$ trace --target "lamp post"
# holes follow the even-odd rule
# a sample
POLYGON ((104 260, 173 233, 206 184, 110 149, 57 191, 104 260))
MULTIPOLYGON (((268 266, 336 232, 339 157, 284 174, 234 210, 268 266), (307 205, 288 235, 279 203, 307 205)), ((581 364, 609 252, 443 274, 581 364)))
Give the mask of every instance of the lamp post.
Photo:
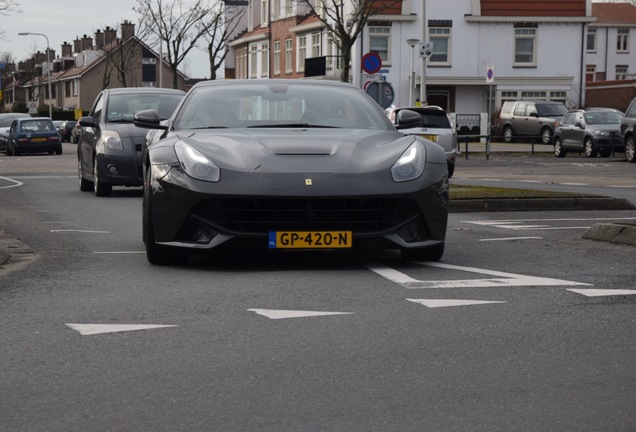
POLYGON ((407 39, 406 42, 411 48, 411 60, 410 77, 409 100, 409 106, 412 107, 413 105, 413 92, 415 88, 415 82, 414 59, 414 47, 419 43, 420 39, 407 39))
POLYGON ((46 59, 47 65, 48 85, 49 107, 49 116, 52 121, 52 98, 53 100, 51 85, 50 58, 49 60, 50 52, 50 46, 48 37, 44 34, 40 33, 22 32, 17 34, 21 36, 34 35, 43 36, 46 40, 47 44, 46 59))

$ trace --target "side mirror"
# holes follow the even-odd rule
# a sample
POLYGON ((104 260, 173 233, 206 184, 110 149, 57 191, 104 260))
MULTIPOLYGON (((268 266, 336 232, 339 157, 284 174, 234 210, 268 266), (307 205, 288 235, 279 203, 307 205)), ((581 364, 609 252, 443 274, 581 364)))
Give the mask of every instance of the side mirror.
POLYGON ((422 118, 420 114, 414 111, 405 109, 399 111, 396 117, 395 125, 397 130, 403 129, 407 129, 417 127, 421 124, 422 118))
POLYGON ((82 127, 97 127, 97 126, 94 122, 94 120, 92 116, 86 116, 80 118, 79 123, 82 127))
POLYGON ((135 114, 133 120, 135 126, 144 128, 166 130, 168 129, 168 126, 161 124, 161 119, 157 110, 153 109, 141 111, 135 114))

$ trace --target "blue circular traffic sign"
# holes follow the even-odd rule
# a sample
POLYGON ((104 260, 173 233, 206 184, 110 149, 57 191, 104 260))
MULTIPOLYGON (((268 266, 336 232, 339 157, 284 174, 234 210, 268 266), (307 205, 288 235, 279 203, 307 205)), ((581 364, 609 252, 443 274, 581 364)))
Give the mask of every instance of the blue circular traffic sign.
POLYGON ((370 74, 374 74, 380 71, 382 65, 382 61, 380 57, 377 53, 373 52, 369 52, 363 56, 362 61, 362 68, 366 73, 370 74))

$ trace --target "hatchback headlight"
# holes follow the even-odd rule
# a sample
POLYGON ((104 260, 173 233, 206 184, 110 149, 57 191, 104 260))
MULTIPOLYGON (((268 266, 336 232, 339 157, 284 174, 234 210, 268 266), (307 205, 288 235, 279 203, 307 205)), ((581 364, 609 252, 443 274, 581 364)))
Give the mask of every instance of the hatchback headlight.
POLYGON ((412 180, 417 178, 423 173, 425 165, 425 147, 421 142, 415 141, 402 155, 392 167, 391 170, 393 180, 397 182, 402 182, 412 180))
POLYGON ((178 141, 175 145, 175 149, 181 168, 191 177, 200 180, 212 182, 218 182, 220 179, 220 169, 211 161, 196 149, 182 141, 178 141))
POLYGON ((611 134, 608 131, 604 130, 597 130, 593 132, 593 135, 602 136, 608 136, 611 134))
POLYGON ((101 135, 99 139, 105 147, 115 150, 124 150, 123 142, 118 132, 112 131, 102 131, 101 135))

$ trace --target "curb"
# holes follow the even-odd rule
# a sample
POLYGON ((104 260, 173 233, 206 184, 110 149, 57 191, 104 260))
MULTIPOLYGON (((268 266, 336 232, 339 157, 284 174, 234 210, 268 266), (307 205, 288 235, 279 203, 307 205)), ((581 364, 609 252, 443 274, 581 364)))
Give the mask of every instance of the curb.
POLYGON ((635 206, 625 199, 609 197, 590 196, 584 197, 533 198, 467 199, 461 199, 451 200, 449 204, 449 212, 491 212, 514 211, 539 211, 562 210, 636 210, 635 206))
POLYGON ((583 239, 585 239, 636 246, 636 222, 631 223, 627 222, 625 223, 601 223, 595 224, 583 234, 583 239))

